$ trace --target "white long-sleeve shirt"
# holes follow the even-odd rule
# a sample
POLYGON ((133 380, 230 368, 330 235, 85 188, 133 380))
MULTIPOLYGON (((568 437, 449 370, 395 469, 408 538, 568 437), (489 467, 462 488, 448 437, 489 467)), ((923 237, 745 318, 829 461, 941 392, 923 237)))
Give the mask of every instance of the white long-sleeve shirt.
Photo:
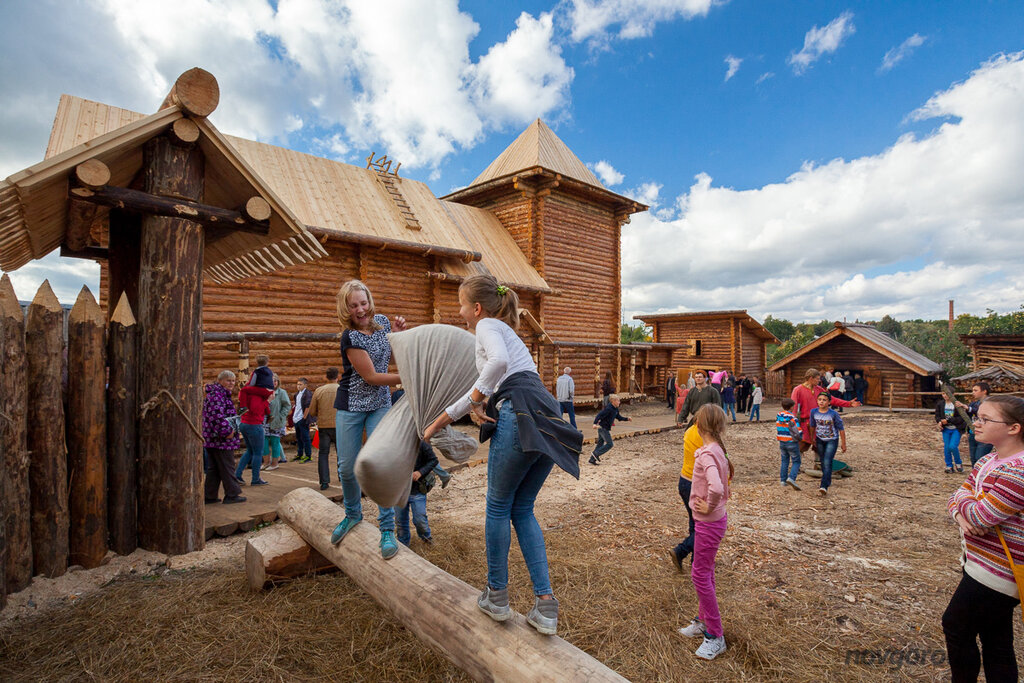
MULTIPOLYGON (((507 377, 517 372, 526 371, 537 373, 536 366, 528 349, 513 329, 503 322, 494 318, 483 318, 476 323, 476 365, 480 375, 473 387, 485 396, 491 396, 507 377)), ((450 406, 445 411, 452 420, 456 420, 469 413, 472 403, 472 389, 468 393, 450 406)))

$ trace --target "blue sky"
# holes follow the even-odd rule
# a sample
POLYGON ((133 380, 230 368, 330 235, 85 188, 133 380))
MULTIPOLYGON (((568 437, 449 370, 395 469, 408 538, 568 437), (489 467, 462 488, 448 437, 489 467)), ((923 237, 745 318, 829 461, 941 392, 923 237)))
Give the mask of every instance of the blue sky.
MULTIPOLYGON (((45 0, 0 6, 0 89, 9 103, 0 114, 0 178, 41 160, 59 93, 65 92, 140 111, 153 111, 178 73, 197 64, 217 75, 223 95, 213 121, 224 131, 358 164, 371 151, 388 153, 440 195, 467 184, 534 118, 541 117, 614 190, 653 205, 623 230, 623 312, 737 308, 799 320, 945 316, 947 298, 955 298, 960 312, 1017 309, 1024 300, 1024 277, 1017 272, 1024 221, 1024 2, 770 2, 751 0, 572 0, 520 3, 397 0, 389 3, 324 2, 320 0, 184 0, 173 4, 120 0, 68 3, 45 0)), ((21 297, 28 298, 42 277, 49 277, 62 300, 70 300, 82 282, 97 283, 95 266, 50 257, 11 274, 21 297)))

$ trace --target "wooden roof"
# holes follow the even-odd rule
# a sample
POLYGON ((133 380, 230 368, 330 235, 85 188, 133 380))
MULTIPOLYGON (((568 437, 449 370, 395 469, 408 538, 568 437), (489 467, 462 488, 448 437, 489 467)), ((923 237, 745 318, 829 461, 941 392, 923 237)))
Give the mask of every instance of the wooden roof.
POLYGON ((967 345, 972 345, 983 346, 987 344, 999 344, 1020 345, 1024 346, 1024 335, 1020 334, 965 334, 959 336, 960 341, 967 345))
MULTIPOLYGON (((69 176, 79 164, 95 158, 110 167, 110 185, 128 187, 142 166, 143 146, 149 140, 166 132, 184 114, 174 105, 151 115, 137 114, 81 99, 62 96, 44 161, 0 181, 0 267, 11 271, 52 251, 64 241, 68 209, 69 176)), ((204 118, 193 119, 200 131, 199 143, 205 155, 205 202, 224 207, 240 206, 253 196, 261 196, 271 205, 270 229, 267 235, 236 232, 208 242, 204 252, 204 271, 216 281, 229 281, 320 258, 327 252, 254 172, 214 126, 204 118)))
POLYGON ((656 322, 689 321, 733 319, 739 319, 742 325, 767 343, 774 344, 780 344, 780 340, 755 319, 747 313, 746 309, 729 310, 694 312, 680 312, 649 314, 637 314, 632 317, 636 320, 640 320, 645 323, 656 322))
POLYGON ((942 372, 942 366, 891 338, 868 324, 834 322, 835 328, 768 367, 768 371, 779 370, 798 358, 840 336, 847 336, 919 375, 933 375, 942 372))
POLYGON ((538 118, 522 133, 471 183, 470 187, 478 185, 534 167, 541 167, 559 174, 602 189, 606 189, 597 178, 553 131, 538 118))
MULTIPOLYGON (((457 277, 480 272, 490 273, 503 283, 535 291, 550 292, 548 285, 527 260, 512 238, 493 214, 481 209, 440 201, 423 182, 388 174, 388 180, 398 194, 398 199, 386 186, 377 171, 350 165, 268 144, 231 136, 221 136, 225 142, 300 221, 317 234, 344 241, 364 241, 364 237, 381 246, 393 245, 407 250, 421 247, 424 254, 434 253, 441 257, 441 269, 457 277)), ((68 123, 59 115, 54 131, 74 130, 76 139, 105 132, 106 128, 143 115, 63 95, 81 112, 68 123)), ((55 150, 61 148, 52 137, 50 147, 55 150)))

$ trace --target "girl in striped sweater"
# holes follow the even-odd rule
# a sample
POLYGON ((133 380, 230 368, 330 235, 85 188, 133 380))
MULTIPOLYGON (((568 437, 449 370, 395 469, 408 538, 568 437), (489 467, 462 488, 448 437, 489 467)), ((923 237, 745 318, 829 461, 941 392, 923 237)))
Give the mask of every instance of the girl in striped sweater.
POLYGON ((983 651, 986 681, 1017 681, 1017 670, 1013 642, 1012 612, 1019 601, 1018 587, 1007 553, 1011 555, 1013 564, 1024 570, 1024 422, 1024 399, 1010 396, 994 396, 982 402, 975 419, 976 440, 993 445, 993 452, 979 460, 962 486, 954 493, 948 504, 949 513, 960 526, 964 551, 962 558, 963 576, 942 618, 953 681, 976 681, 982 662, 976 640, 980 636, 983 651))

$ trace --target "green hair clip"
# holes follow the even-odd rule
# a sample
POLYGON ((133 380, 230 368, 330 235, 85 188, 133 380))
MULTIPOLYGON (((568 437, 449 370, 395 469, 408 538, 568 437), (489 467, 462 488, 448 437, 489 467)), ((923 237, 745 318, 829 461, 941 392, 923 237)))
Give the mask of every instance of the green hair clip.
POLYGON ((502 285, 498 284, 500 285, 497 285, 497 293, 499 296, 503 296, 507 294, 509 290, 506 286, 502 285))

